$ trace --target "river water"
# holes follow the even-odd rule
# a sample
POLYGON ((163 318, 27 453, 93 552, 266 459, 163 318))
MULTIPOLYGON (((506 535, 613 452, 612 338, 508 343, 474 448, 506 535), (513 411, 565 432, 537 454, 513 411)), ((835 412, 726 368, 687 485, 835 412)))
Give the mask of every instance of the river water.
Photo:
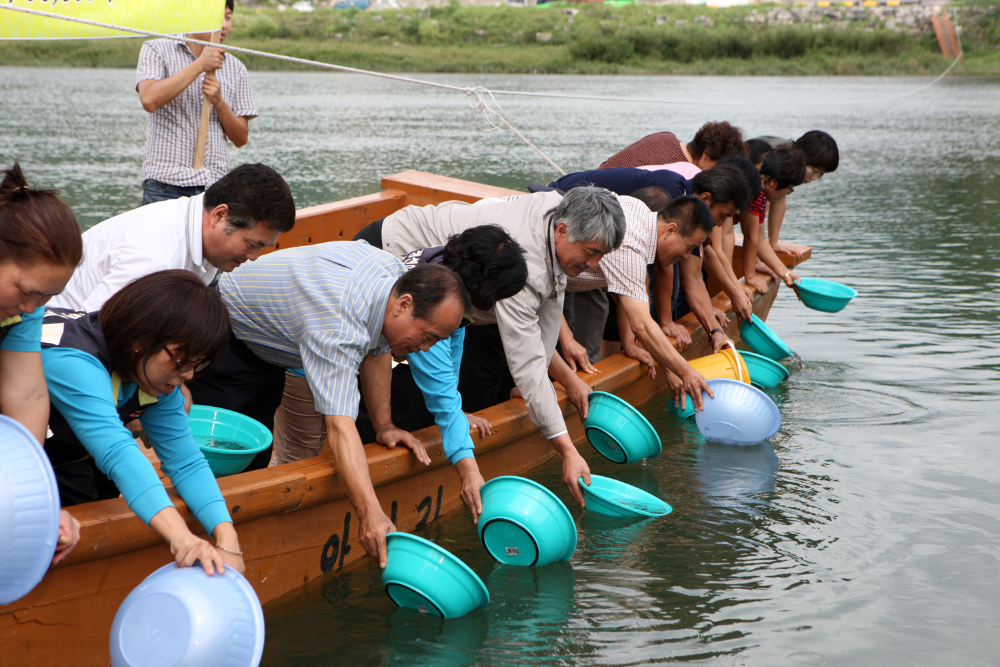
MULTIPOLYGON (((434 76, 435 81, 521 90, 657 98, 692 103, 670 105, 501 97, 514 124, 568 172, 591 167, 646 133, 667 129, 686 139, 707 119, 729 119, 751 136, 825 129, 838 139, 842 156, 840 170, 792 194, 782 237, 815 246, 801 273, 849 283, 862 294, 838 315, 809 311, 782 289, 768 322, 806 362, 773 396, 784 420, 772 443, 745 449, 705 444, 694 427, 667 414, 665 399, 654 399, 643 408, 664 439, 661 457, 623 469, 589 455, 593 472, 623 479, 664 497, 675 509, 667 518, 628 525, 600 520, 575 509, 581 543, 572 561, 536 570, 499 567, 480 548, 467 511, 452 512, 420 533, 462 557, 485 580, 493 599, 487 609, 447 623, 395 608, 382 591, 379 572, 367 561, 269 605, 264 665, 631 665, 687 661, 723 665, 963 665, 997 665, 1000 622, 1000 373, 998 368, 1000 264, 1000 79, 953 79, 902 98, 925 81, 914 79, 434 76)), ((479 132, 461 94, 345 75, 253 73, 260 117, 252 122, 249 146, 231 152, 235 163, 262 160, 286 175, 300 207, 373 192, 380 176, 411 168, 514 188, 555 177, 547 164, 510 134, 479 132)), ((0 67, 0 163, 19 159, 34 182, 63 190, 85 226, 137 205, 145 123, 130 71, 21 69, 0 67)), ((568 501, 554 462, 530 474, 568 501)))

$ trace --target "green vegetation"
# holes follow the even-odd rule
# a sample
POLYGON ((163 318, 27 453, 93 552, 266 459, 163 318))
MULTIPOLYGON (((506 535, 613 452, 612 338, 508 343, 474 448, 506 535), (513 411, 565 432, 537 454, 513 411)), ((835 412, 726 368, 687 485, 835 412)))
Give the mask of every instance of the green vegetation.
MULTIPOLYGON (((238 10, 228 44, 347 66, 396 72, 517 72, 606 74, 871 75, 922 75, 939 73, 946 65, 926 19, 905 27, 871 13, 854 18, 823 15, 782 26, 764 20, 772 6, 718 8, 683 5, 642 5, 616 6, 562 3, 534 8, 494 7, 463 7, 456 4, 424 11, 406 9, 375 12, 321 9, 309 14, 272 9, 238 10)), ((0 42, 0 64, 134 68, 141 41, 135 39, 52 42, 0 42)), ((970 4, 958 9, 966 58, 953 72, 957 75, 1000 75, 1000 13, 996 5, 970 4)), ((305 67, 262 58, 240 56, 252 70, 301 69, 305 67)))

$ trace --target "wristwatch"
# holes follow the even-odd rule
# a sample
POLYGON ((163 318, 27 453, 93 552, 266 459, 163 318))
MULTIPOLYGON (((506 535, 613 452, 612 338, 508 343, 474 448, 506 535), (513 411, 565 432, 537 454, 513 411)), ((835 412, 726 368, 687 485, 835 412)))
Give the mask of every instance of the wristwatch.
POLYGON ((720 333, 724 335, 725 337, 725 331, 721 328, 716 328, 711 330, 709 335, 710 337, 716 333, 720 333))

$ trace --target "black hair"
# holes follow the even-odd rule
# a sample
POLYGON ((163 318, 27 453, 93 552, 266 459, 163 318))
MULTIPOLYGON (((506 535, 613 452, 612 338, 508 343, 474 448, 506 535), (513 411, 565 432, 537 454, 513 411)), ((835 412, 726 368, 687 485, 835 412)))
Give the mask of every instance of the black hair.
POLYGON ((231 11, 235 11, 234 6, 234 0, 226 0, 225 3, 225 7, 231 11))
POLYGON ((669 204, 672 199, 671 195, 664 189, 658 186, 647 186, 631 193, 629 196, 641 200, 653 213, 660 213, 669 204))
POLYGON ((490 311, 497 301, 511 297, 522 290, 527 281, 528 269, 524 257, 525 251, 502 226, 491 224, 469 228, 459 234, 451 236, 445 246, 442 263, 457 273, 468 291, 472 304, 480 311, 490 311))
POLYGON ((413 301, 413 318, 427 320, 431 318, 439 305, 449 297, 457 298, 462 302, 464 314, 472 312, 473 306, 469 293, 459 276, 448 267, 438 264, 420 264, 405 272, 395 283, 392 294, 397 298, 409 293, 413 301))
POLYGON ((695 194, 707 193, 711 195, 713 203, 726 203, 733 202, 738 211, 746 210, 750 201, 750 190, 745 178, 740 170, 731 164, 717 164, 711 168, 700 172, 692 179, 695 194))
POLYGON ((755 165, 761 162, 764 157, 773 150, 773 146, 764 139, 756 138, 747 141, 747 145, 749 152, 749 158, 755 165))
POLYGON ((220 204, 226 204, 228 208, 227 222, 229 226, 244 229, 252 228, 260 222, 273 231, 286 232, 293 228, 295 221, 295 205, 288 184, 274 169, 262 164, 244 164, 231 171, 213 184, 206 190, 204 198, 204 210, 210 211, 220 204))
POLYGON ((806 160, 802 152, 789 145, 783 145, 776 148, 774 152, 780 163, 779 173, 777 179, 777 190, 800 185, 805 181, 806 167, 806 160))
POLYGON ((749 188, 750 202, 758 198, 762 190, 762 184, 759 172, 753 162, 747 157, 736 155, 730 155, 724 157, 717 162, 717 165, 724 164, 730 164, 740 170, 744 177, 749 188))
POLYGON ((663 210, 661 214, 666 223, 675 222, 678 226, 678 231, 681 237, 689 237, 698 229, 710 234, 716 226, 709 207, 698 197, 691 195, 685 195, 671 200, 663 210))
POLYGON ((817 168, 822 169, 825 174, 835 171, 839 164, 839 152, 837 144, 833 137, 827 133, 819 130, 808 131, 794 142, 793 146, 803 153, 807 165, 817 168))
POLYGON ((114 294, 100 309, 98 319, 103 331, 113 370, 126 380, 138 381, 137 375, 149 359, 159 353, 166 344, 176 345, 175 354, 189 360, 201 358, 210 363, 224 349, 230 338, 230 320, 228 310, 217 293, 188 270, 160 271, 138 278, 114 294))

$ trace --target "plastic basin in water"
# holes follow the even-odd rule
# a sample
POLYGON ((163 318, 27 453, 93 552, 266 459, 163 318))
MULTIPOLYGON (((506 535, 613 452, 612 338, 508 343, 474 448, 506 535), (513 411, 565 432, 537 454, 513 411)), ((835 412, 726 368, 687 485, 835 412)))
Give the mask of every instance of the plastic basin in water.
POLYGON ((201 667, 207 665, 234 667, 258 667, 262 656, 265 635, 264 618, 259 600, 247 580, 228 566, 223 574, 206 575, 199 563, 192 567, 179 568, 171 563, 156 570, 127 596, 114 618, 110 638, 110 653, 113 667, 201 667))
POLYGON ((273 437, 270 431, 254 419, 232 411, 213 407, 196 405, 191 408, 189 420, 193 435, 216 477, 220 477, 235 474, 243 471, 258 453, 268 448, 271 444, 273 437))
POLYGON ((8 417, 0 415, 0 604, 8 604, 25 596, 42 580, 54 554, 58 539, 60 506, 57 484, 47 456, 32 434, 23 425, 8 417))
POLYGON ((836 282, 814 278, 802 278, 798 284, 797 293, 803 304, 812 309, 824 312, 834 313, 843 310, 853 298, 857 296, 859 292, 848 286, 836 282))
POLYGON ((589 394, 589 412, 584 424, 587 438, 599 453, 615 463, 631 463, 647 458, 654 458, 662 452, 662 443, 657 433, 650 423, 638 410, 622 399, 610 393, 596 391, 589 394))
POLYGON ((706 381, 716 397, 710 398, 703 392, 705 410, 697 413, 695 419, 700 431, 707 441, 731 445, 754 445, 768 439, 776 433, 782 421, 778 409, 771 399, 761 391, 749 385, 731 380, 717 379, 706 381))
MULTIPOLYGON (((718 353, 699 358, 691 361, 690 365, 706 379, 733 379, 748 383, 752 381, 748 366, 742 355, 734 349, 727 347, 718 353)), ((689 396, 686 399, 684 408, 676 407, 671 399, 669 407, 672 412, 683 419, 690 419, 694 417, 695 411, 693 402, 689 396)))
POLYGON ((672 512, 671 506, 655 496, 629 484, 598 475, 591 475, 591 486, 584 485, 582 476, 579 481, 585 496, 587 510, 611 516, 637 518, 663 516, 672 512))
POLYGON ((783 365, 765 356, 745 351, 741 356, 749 369, 751 384, 759 389, 769 389, 774 388, 789 377, 790 373, 783 365))
POLYGON ((576 526, 566 506, 548 489, 530 480, 512 476, 502 476, 490 480, 480 490, 484 509, 479 520, 479 535, 486 550, 498 561, 504 564, 526 566, 542 566, 561 560, 568 560, 575 551, 577 543, 576 526))
POLYGON ((396 532, 387 535, 388 556, 382 579, 387 594, 399 606, 446 619, 459 618, 478 608, 485 608, 489 602, 489 593, 482 581, 468 566, 448 551, 429 541, 411 534, 396 532))
POLYGON ((740 324, 740 331, 743 342, 754 352, 776 361, 796 355, 755 313, 750 321, 745 321, 740 324))

